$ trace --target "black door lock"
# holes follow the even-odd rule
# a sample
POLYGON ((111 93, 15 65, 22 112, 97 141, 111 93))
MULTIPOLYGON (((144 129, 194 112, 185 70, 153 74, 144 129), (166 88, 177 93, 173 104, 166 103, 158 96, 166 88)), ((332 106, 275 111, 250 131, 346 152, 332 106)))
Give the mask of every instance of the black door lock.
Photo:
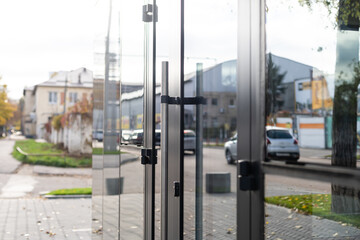
POLYGON ((176 181, 174 181, 174 197, 179 197, 180 195, 180 182, 176 181))
POLYGON ((256 180, 254 176, 253 175, 253 168, 251 162, 243 160, 239 160, 238 163, 240 170, 239 168, 240 177, 239 175, 240 186, 240 190, 245 191, 256 190, 257 188, 256 180))

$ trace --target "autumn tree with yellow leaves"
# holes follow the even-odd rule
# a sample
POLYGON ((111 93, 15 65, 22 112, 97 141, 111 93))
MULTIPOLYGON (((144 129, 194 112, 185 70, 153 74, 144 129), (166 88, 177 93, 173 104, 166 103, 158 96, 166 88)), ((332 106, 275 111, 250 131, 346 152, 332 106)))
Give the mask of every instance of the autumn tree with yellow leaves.
MULTIPOLYGON (((7 86, 5 85, 0 85, 0 126, 4 126, 11 117, 12 119, 14 111, 16 111, 16 107, 10 103, 9 103, 7 95, 7 86)), ((0 82, 1 84, 1 81, 2 77, 0 75, 0 82)))

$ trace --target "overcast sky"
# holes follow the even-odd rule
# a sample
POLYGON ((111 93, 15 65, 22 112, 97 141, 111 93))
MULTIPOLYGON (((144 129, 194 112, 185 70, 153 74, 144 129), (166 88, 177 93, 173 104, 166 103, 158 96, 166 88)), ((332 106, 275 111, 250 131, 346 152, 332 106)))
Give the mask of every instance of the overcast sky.
MULTIPOLYGON (((49 72, 58 71, 67 71, 83 67, 94 70, 94 52, 98 51, 99 45, 104 39, 107 21, 107 0, 12 0, 10 1, 0 1, 0 73, 3 77, 2 83, 8 84, 9 96, 13 98, 21 98, 24 86, 31 86, 48 80, 49 72)), ((327 15, 326 11, 315 9, 316 14, 312 13, 306 8, 298 6, 298 0, 281 1, 277 0, 270 0, 268 4, 267 28, 268 50, 277 55, 311 65, 329 73, 334 72, 335 60, 336 33, 327 15)), ((236 0, 217 1, 211 0, 185 1, 185 29, 186 33, 185 42, 186 72, 194 70, 196 62, 204 62, 206 66, 236 58, 236 0)), ((123 68, 124 79, 131 81, 142 81, 141 71, 135 71, 141 63, 143 28, 141 20, 141 8, 143 1, 129 1, 132 6, 126 6, 129 10, 124 12, 121 19, 127 23, 122 29, 123 41, 123 52, 127 57, 127 62, 132 62, 123 68)), ((168 54, 169 44, 167 40, 168 35, 170 11, 166 0, 158 0, 159 9, 158 36, 158 54, 166 58, 168 54)))
POLYGON ((48 80, 49 72, 53 71, 68 70, 76 69, 82 67, 93 68, 94 21, 97 19, 94 15, 96 0, 12 0, 10 1, 0 1, 0 73, 3 78, 2 82, 8 84, 9 96, 13 98, 17 98, 21 97, 24 86, 30 86, 48 80))

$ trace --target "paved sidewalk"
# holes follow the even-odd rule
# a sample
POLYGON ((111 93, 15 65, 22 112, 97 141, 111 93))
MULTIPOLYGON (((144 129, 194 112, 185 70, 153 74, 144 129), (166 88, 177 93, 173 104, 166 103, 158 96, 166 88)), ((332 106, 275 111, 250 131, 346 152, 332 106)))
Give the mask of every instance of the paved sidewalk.
MULTIPOLYGON (((0 239, 4 240, 43 239, 69 239, 73 240, 82 239, 91 239, 91 209, 92 199, 70 199, 46 200, 38 198, 31 199, 0 199, 0 239)), ((360 240, 360 229, 318 217, 299 214, 288 209, 271 205, 266 205, 266 239, 277 240, 301 240, 305 239, 328 240, 338 240, 343 239, 360 240)), ((108 208, 104 213, 104 230, 108 230, 103 236, 112 236, 110 230, 117 225, 118 218, 116 213, 120 210, 121 239, 142 239, 142 221, 138 220, 142 218, 143 194, 122 194, 121 199, 121 210, 116 203, 120 200, 115 196, 109 196, 104 199, 108 208)), ((236 233, 236 213, 235 208, 236 202, 234 194, 216 195, 204 195, 204 239, 235 239, 236 233)), ((194 239, 194 210, 193 199, 190 194, 185 199, 185 239, 194 239)), ((160 217, 159 204, 157 200, 156 209, 156 236, 159 237, 160 217)))
POLYGON ((15 240, 32 239, 36 240, 51 239, 61 240, 66 239, 76 240, 78 239, 91 240, 91 199, 44 200, 36 197, 36 199, 0 199, 0 240, 15 240))
POLYGON ((275 240, 302 240, 306 239, 327 240, 343 240, 347 239, 352 240, 360 240, 360 229, 340 223, 315 216, 299 214, 294 212, 289 209, 268 204, 267 203, 265 211, 267 215, 266 220, 266 239, 275 240))
MULTIPOLYGON (((265 239, 276 240, 305 240, 309 239, 324 240, 360 240, 360 229, 344 224, 314 216, 300 214, 285 208, 267 204, 265 209, 266 213, 265 225, 266 231, 265 239)), ((122 194, 120 197, 120 219, 115 213, 119 212, 118 204, 119 198, 116 196, 107 196, 103 198, 106 207, 103 210, 99 209, 97 215, 104 211, 102 215, 104 223, 104 234, 111 237, 106 239, 112 239, 110 232, 114 232, 119 218, 120 220, 120 233, 121 239, 127 240, 128 239, 142 239, 143 222, 137 220, 143 218, 143 194, 122 194)), ((232 240, 236 239, 236 194, 231 193, 227 194, 204 194, 203 219, 204 217, 203 226, 204 239, 223 240, 232 240)), ((195 239, 195 199, 194 193, 185 193, 184 212, 184 239, 195 239)), ((156 193, 156 202, 155 231, 156 239, 160 238, 160 196, 156 193)))
POLYGON ((18 161, 12 157, 11 153, 15 142, 13 140, 3 139, 4 140, 0 140, 0 173, 5 173, 9 174, 14 172, 21 164, 22 163, 18 161))

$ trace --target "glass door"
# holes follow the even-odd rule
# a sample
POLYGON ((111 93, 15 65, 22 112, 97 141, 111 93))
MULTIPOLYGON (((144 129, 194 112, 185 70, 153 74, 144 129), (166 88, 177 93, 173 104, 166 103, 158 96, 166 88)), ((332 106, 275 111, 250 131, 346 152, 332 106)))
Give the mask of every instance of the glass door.
POLYGON ((109 0, 96 2, 99 21, 99 27, 95 43, 95 62, 96 70, 94 84, 94 128, 100 137, 94 138, 93 143, 94 150, 93 155, 93 239, 155 239, 155 228, 158 236, 160 229, 155 227, 155 168, 156 164, 155 145, 155 49, 155 24, 157 20, 157 14, 155 1, 138 2, 109 0))
POLYGON ((161 164, 162 178, 161 227, 162 239, 237 239, 237 158, 236 154, 237 120, 237 29, 238 5, 237 1, 198 1, 194 2, 172 1, 170 21, 171 27, 168 38, 170 45, 169 61, 162 64, 163 79, 162 83, 161 110, 161 164))
POLYGON ((265 174, 265 236, 270 239, 357 239, 360 235, 360 221, 359 169, 359 100, 359 3, 355 1, 308 1, 306 5, 301 1, 281 1, 266 0, 266 37, 266 123, 265 129, 266 149, 265 154, 267 162, 263 164, 265 174))

